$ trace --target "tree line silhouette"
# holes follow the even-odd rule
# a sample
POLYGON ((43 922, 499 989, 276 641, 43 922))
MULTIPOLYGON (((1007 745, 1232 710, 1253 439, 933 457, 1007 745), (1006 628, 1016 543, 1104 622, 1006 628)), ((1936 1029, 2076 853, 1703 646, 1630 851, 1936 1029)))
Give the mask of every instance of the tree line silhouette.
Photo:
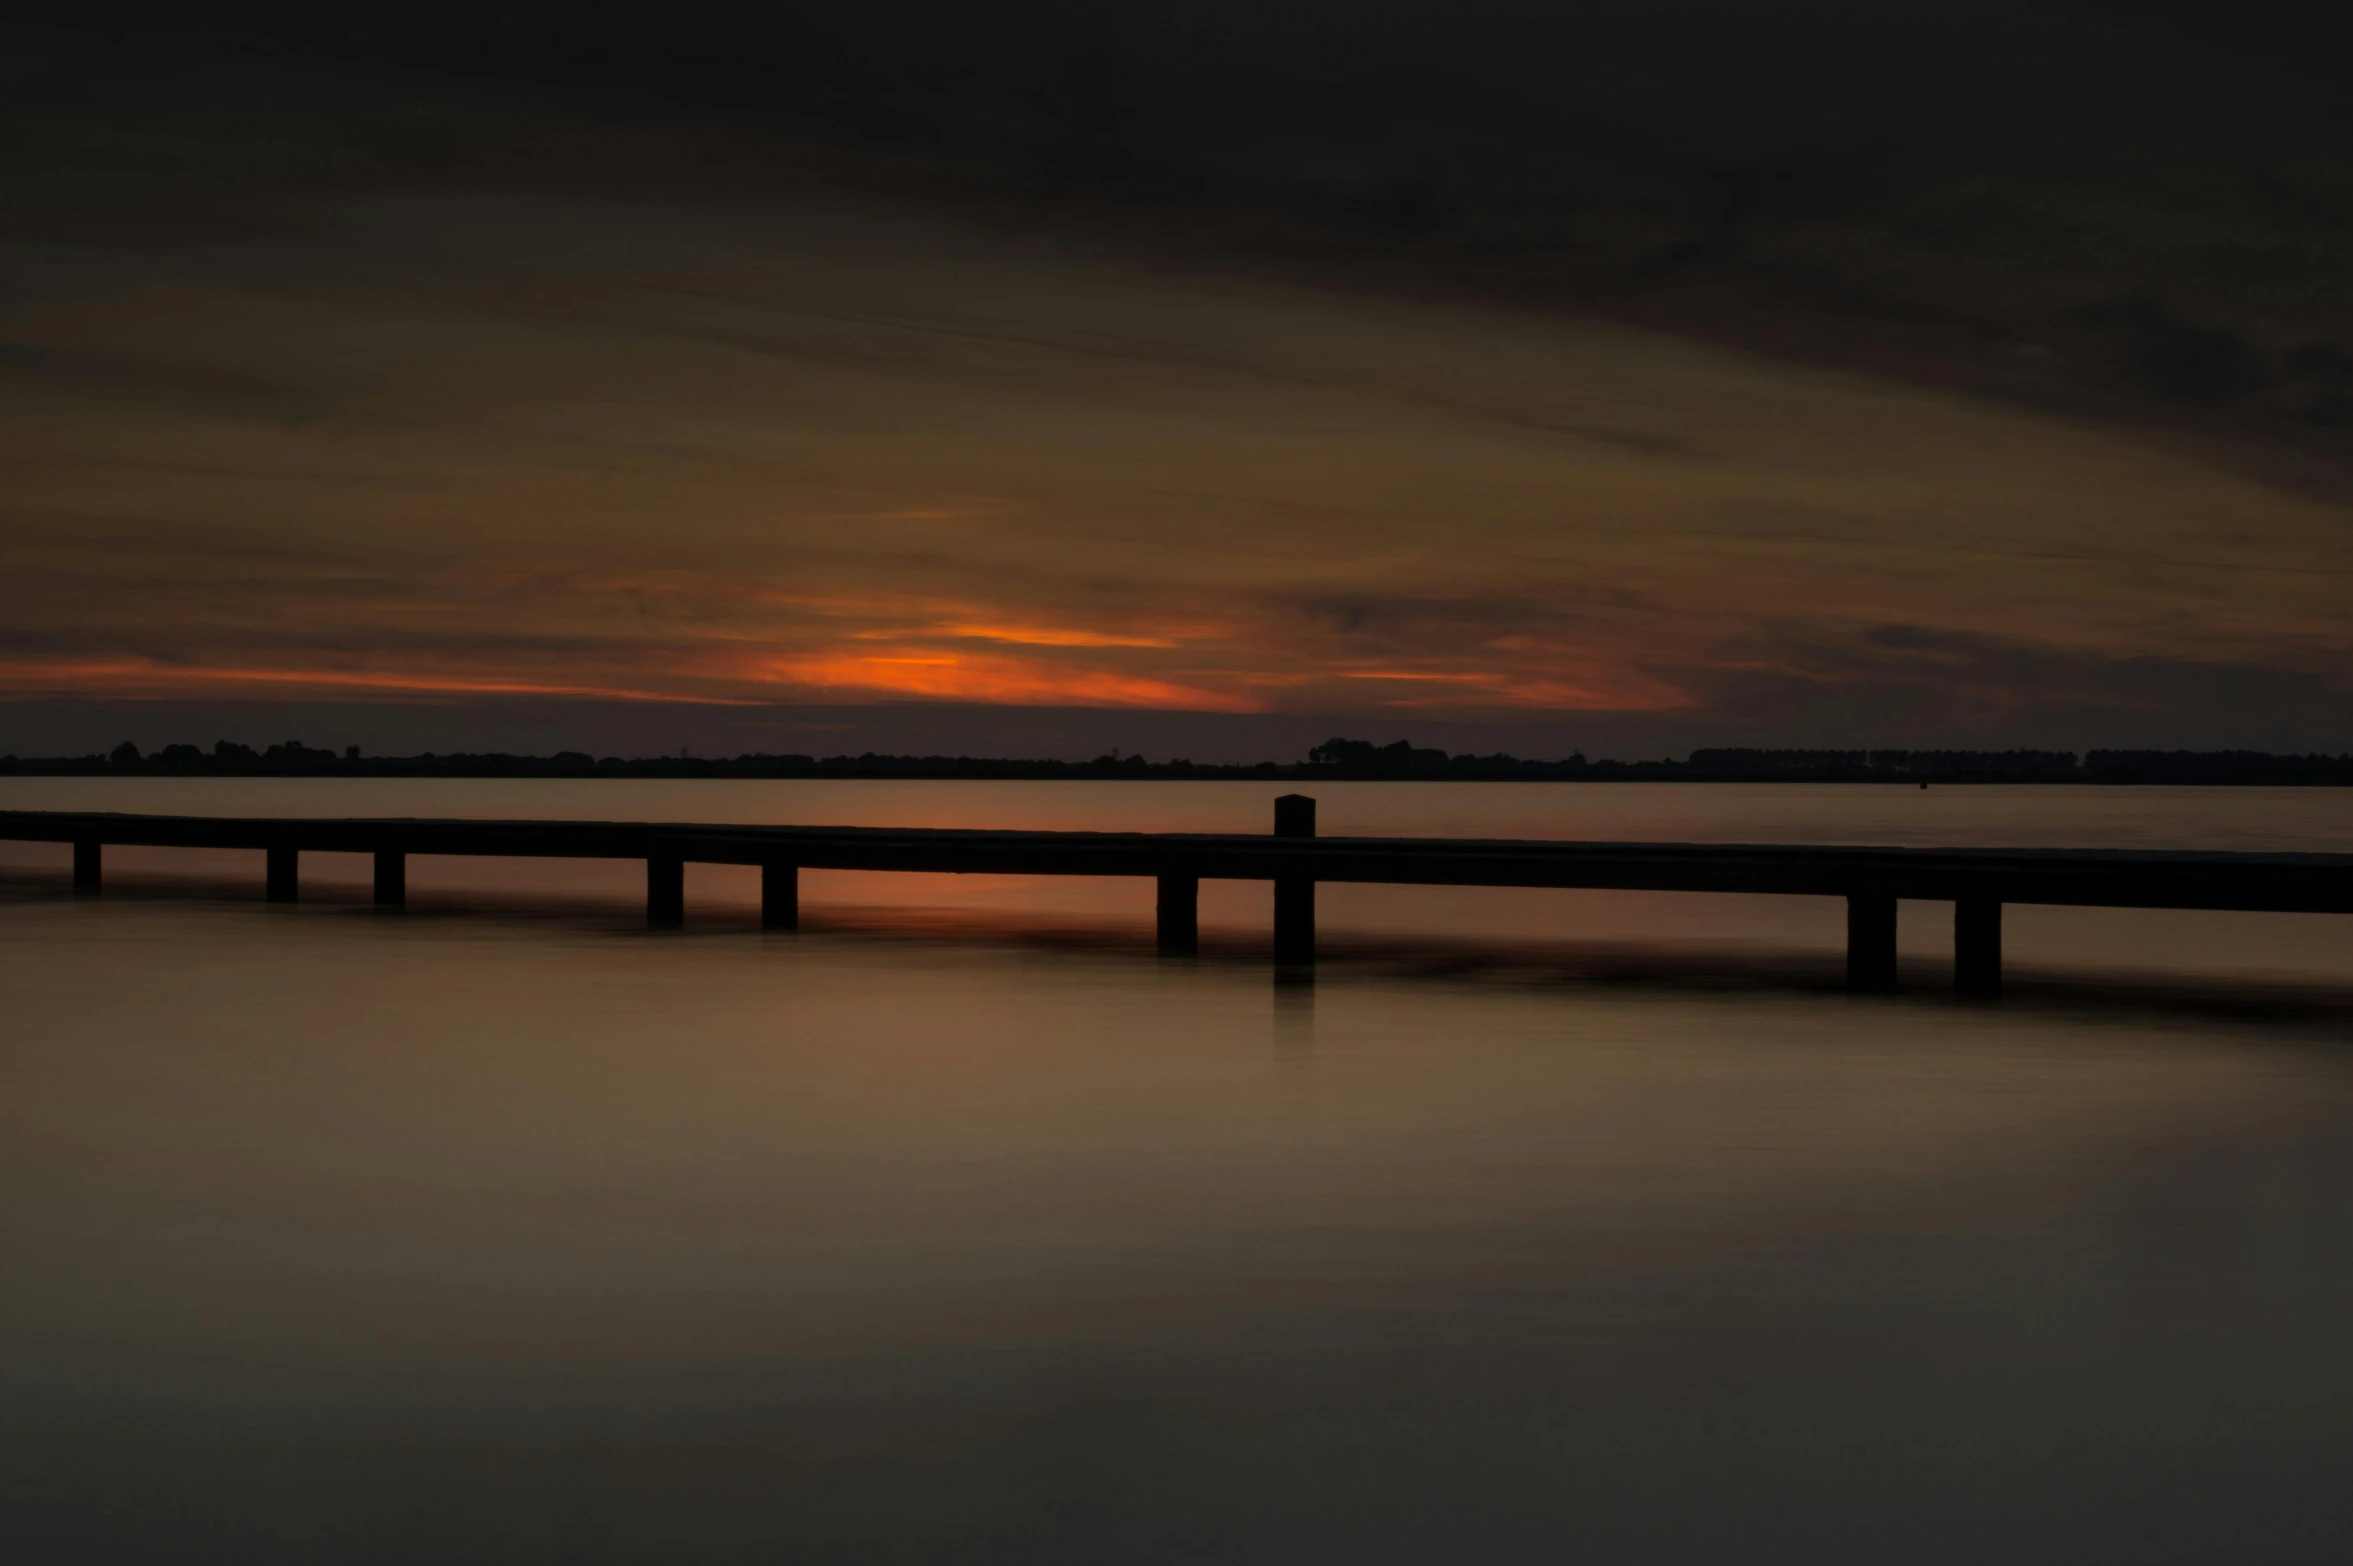
POLYGON ((1219 779, 1352 780, 1986 783, 2079 783, 2353 785, 2353 754, 2276 754, 2246 750, 2094 750, 2084 753, 2039 750, 1702 748, 1681 760, 1527 759, 1500 753, 1481 755, 1336 737, 1312 748, 1303 762, 1209 763, 1109 753, 1086 761, 866 754, 832 756, 750 753, 729 757, 665 756, 621 758, 567 750, 544 756, 490 752, 377 756, 350 745, 340 752, 291 740, 261 749, 222 739, 208 750, 184 742, 147 753, 128 740, 104 754, 40 758, 0 757, 0 776, 111 776, 789 778, 1219 779))

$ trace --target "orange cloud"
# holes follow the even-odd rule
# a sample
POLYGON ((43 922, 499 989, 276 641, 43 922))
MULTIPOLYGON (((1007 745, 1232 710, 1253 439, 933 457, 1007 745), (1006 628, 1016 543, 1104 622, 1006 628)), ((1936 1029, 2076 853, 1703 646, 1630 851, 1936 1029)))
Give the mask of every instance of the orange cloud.
POLYGON ((1020 705, 1065 705, 1235 712, 1260 711, 1258 704, 1238 696, 1115 671, 1012 656, 905 648, 874 652, 826 652, 766 660, 750 671, 755 678, 892 695, 1020 705))
POLYGON ((911 636, 994 641, 1022 645, 1088 647, 1170 648, 1179 644, 1172 638, 1089 631, 1084 629, 1004 624, 950 622, 930 625, 916 631, 880 630, 858 633, 860 640, 898 639, 911 636))
POLYGON ((1442 672, 1411 670, 1347 670, 1340 673, 1340 678, 1383 681, 1398 681, 1492 685, 1508 679, 1506 675, 1488 672, 1442 672))

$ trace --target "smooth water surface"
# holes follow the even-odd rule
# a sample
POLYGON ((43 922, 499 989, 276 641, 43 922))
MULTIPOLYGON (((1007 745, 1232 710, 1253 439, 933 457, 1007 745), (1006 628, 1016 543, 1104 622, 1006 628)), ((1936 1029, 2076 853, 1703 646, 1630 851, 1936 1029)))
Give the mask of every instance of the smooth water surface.
MULTIPOLYGON (((1812 984, 1805 900, 1576 898, 1366 901, 1361 927, 1412 932, 1289 986, 1251 955, 1263 908, 1228 904, 1234 950, 1194 962, 1026 936, 1142 915, 1150 894, 1130 885, 840 876, 797 936, 751 930, 738 883, 710 877, 684 935, 638 929, 631 866, 539 866, 502 887, 479 865, 420 861, 418 908, 388 916, 338 894, 324 855, 306 904, 263 905, 251 856, 109 856, 119 895, 71 900, 48 850, 16 850, 0 891, 0 1518, 25 1560, 456 1561, 2335 1562, 2353 1546, 2353 1050, 2348 921, 2176 916, 2194 988, 2133 923, 2050 926, 2040 980, 1997 1009, 1953 1006, 1936 985, 1933 905, 1906 905, 1923 953, 1904 996, 1855 998, 1812 984), (1599 942, 1688 956, 1603 982, 1567 959, 1599 942), (1501 932, 1536 943, 1509 964, 1467 961, 1501 932), (2286 958, 2247 930, 2311 929, 2286 958), (883 918, 894 897, 962 916, 883 918)), ((2347 847, 2341 804, 2326 791, 1424 789, 1322 789, 1326 831, 2021 843, 2199 835, 2181 846, 2347 847)), ((1275 789, 1132 785, 209 784, 12 782, 0 804, 110 808, 1248 828, 1275 789)))

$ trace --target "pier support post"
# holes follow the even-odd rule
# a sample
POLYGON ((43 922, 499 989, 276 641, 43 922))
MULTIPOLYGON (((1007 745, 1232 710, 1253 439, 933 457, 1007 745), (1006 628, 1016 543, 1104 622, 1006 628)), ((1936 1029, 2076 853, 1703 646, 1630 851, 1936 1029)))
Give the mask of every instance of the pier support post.
MULTIPOLYGON (((1284 875, 1274 879, 1274 953, 1277 963, 1298 964, 1314 962, 1316 940, 1315 915, 1316 883, 1311 875, 1284 875)), ((1316 836, 1316 802, 1312 797, 1294 794, 1278 797, 1275 802, 1274 836, 1310 838, 1316 836)))
POLYGON ((1198 924, 1198 877, 1163 874, 1157 878, 1157 949, 1162 955, 1181 956, 1197 954, 1199 949, 1198 924))
POLYGON ((761 866, 761 924, 765 930, 797 930, 799 922, 798 865, 785 863, 766 863, 761 866))
POLYGON ((405 906, 406 894, 405 853, 398 851, 377 850, 374 854, 373 900, 376 906, 397 908, 405 906))
POLYGON ((292 903, 298 901, 299 889, 298 867, 300 851, 291 845, 270 845, 266 850, 265 896, 269 902, 292 903))
POLYGON ((76 841, 73 845, 73 889, 76 896, 95 896, 101 891, 103 845, 97 841, 76 841))
POLYGON ((1996 897, 1980 894, 1957 898, 1954 905, 1955 993, 1963 999, 1990 1000, 1999 998, 2002 991, 2002 904, 1996 897))
POLYGON ((676 928, 684 923, 683 881, 684 860, 675 853, 653 852, 647 856, 647 923, 651 928, 676 928))
POLYGON ((1848 951, 1847 956, 1847 983, 1850 990, 1861 992, 1893 991, 1897 983, 1897 930, 1898 906, 1895 897, 1876 894, 1850 894, 1847 900, 1848 951))

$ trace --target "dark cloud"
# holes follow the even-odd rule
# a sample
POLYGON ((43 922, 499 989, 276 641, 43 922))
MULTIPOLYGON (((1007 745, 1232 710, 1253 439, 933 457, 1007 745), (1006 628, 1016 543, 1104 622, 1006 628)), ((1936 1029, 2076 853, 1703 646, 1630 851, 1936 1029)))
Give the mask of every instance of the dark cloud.
POLYGON ((266 561, 286 563, 348 562, 351 549, 314 540, 294 540, 255 529, 201 524, 181 519, 34 508, 0 508, 0 525, 11 548, 26 550, 61 548, 77 552, 96 548, 118 558, 142 555, 165 555, 204 561, 266 561))
POLYGON ((296 427, 327 416, 334 411, 332 400, 310 389, 257 374, 114 355, 82 349, 0 341, 0 397, 25 390, 124 401, 202 417, 259 419, 296 427))
MULTIPOLYGON (((2340 194, 2353 158, 2353 111, 2340 89, 2353 32, 2341 6, 2078 0, 2074 4, 1548 5, 1487 0, 1086 7, 1035 0, 985 6, 922 0, 863 6, 687 0, 316 7, 260 0, 204 9, 113 0, 70 12, 226 38, 269 36, 336 57, 562 85, 582 113, 643 124, 693 117, 889 153, 895 182, 980 216, 1188 256, 1248 254, 1325 282, 1387 291, 1435 289, 1647 320, 1773 353, 1950 383, 2071 411, 2154 418, 2344 450, 2353 427, 2353 219, 2340 194)), ((206 166, 217 192, 291 180, 393 186, 422 169, 508 168, 529 138, 484 139, 428 112, 332 120, 294 94, 271 159, 223 151, 206 166)), ((272 116, 228 62, 192 69, 182 54, 89 58, 13 82, 28 106, 143 117, 137 155, 102 133, 52 140, 49 153, 114 177, 159 155, 146 78, 168 75, 165 104, 200 104, 209 70, 255 126, 272 116)), ((1679 453, 1673 438, 1634 420, 1552 424, 1526 426, 1658 457, 1679 453)), ((749 352, 886 351, 687 321, 678 328, 749 352)), ((629 176, 629 163, 584 144, 556 155, 576 186, 629 176)), ((760 182, 767 154, 739 139, 697 158, 760 182)), ((411 86, 421 109, 447 91, 446 75, 411 86)))
POLYGON ((1263 603, 1278 620, 1298 621, 1304 629, 1353 639, 1362 651, 1414 656, 1469 652, 1500 637, 1540 633, 1571 634, 1600 624, 1613 626, 1626 617, 1664 614, 1638 594, 1607 583, 1545 582, 1543 590, 1517 593, 1498 590, 1418 593, 1370 590, 1266 594, 1263 603))
POLYGON ((1749 736, 1804 735, 1816 744, 2020 744, 2068 748, 2178 744, 2181 734, 2198 734, 2202 744, 2283 750, 2340 749, 2348 738, 2346 715, 2353 707, 2353 673, 2341 659, 2335 668, 2286 668, 2247 662, 2101 652, 1927 626, 1898 624, 1842 633, 1786 624, 1747 639, 1704 665, 1661 671, 1701 696, 1717 730, 1749 736))

